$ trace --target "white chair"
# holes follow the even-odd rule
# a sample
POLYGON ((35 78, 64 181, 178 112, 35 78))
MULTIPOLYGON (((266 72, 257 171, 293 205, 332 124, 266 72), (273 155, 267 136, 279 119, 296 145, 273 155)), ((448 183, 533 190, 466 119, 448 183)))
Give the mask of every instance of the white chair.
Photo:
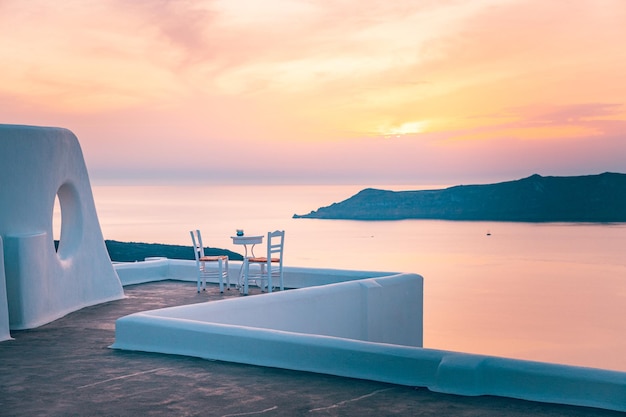
POLYGON ((224 289, 223 279, 226 278, 228 289, 230 291, 230 285, 229 268, 228 263, 229 259, 227 255, 205 256, 200 230, 192 230, 190 233, 192 239, 197 270, 197 292, 200 293, 201 286, 204 292, 206 289, 206 282, 207 278, 218 278, 220 292, 223 293, 224 289), (217 268, 207 265, 208 264, 213 264, 217 262, 217 268))
POLYGON ((263 291, 267 287, 268 294, 272 292, 276 280, 278 280, 278 287, 282 291, 284 290, 283 273, 283 258, 284 240, 285 232, 277 230, 267 234, 267 255, 264 257, 248 257, 244 258, 244 265, 243 294, 248 295, 249 282, 254 281, 263 291), (259 265, 259 273, 250 273, 250 264, 259 265))

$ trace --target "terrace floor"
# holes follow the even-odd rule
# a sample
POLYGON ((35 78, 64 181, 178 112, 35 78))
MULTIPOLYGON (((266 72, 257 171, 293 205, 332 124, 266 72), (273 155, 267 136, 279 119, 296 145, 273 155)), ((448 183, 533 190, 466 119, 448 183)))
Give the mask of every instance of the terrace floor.
POLYGON ((197 294, 193 282, 163 281, 125 287, 126 299, 85 308, 37 329, 11 332, 15 340, 0 342, 0 415, 5 416, 248 416, 459 416, 533 416, 602 417, 623 416, 622 413, 582 407, 555 405, 495 397, 467 397, 434 393, 422 388, 415 388, 309 373, 221 362, 178 356, 124 351, 109 349, 115 338, 115 320, 125 315, 140 311, 239 296, 239 291, 233 290, 220 294, 217 285, 208 285, 206 293, 197 294))

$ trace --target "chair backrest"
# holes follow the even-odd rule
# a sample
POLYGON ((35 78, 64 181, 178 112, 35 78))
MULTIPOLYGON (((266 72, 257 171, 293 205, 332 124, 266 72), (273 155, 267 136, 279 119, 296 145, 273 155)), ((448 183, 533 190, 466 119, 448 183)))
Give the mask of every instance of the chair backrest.
POLYGON ((268 232, 267 241, 267 257, 269 261, 272 258, 279 258, 281 266, 283 261, 284 241, 285 232, 283 231, 277 230, 273 232, 268 232))
POLYGON ((191 230, 190 233, 192 240, 193 244, 194 254, 196 262, 199 262, 200 258, 204 256, 204 249, 201 236, 200 230, 191 230))

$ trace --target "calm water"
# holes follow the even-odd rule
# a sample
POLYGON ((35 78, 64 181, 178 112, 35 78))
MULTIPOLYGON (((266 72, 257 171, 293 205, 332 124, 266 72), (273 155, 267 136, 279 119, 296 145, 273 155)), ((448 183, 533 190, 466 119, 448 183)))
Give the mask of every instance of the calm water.
MULTIPOLYGON (((603 368, 626 371, 626 224, 541 224, 413 220, 386 222, 292 219, 294 213, 302 214, 344 199, 358 192, 364 186, 94 186, 94 194, 98 214, 105 239, 190 245, 189 229, 201 228, 205 245, 241 251, 229 238, 238 227, 245 229, 246 234, 262 234, 275 229, 287 230, 285 258, 287 265, 352 269, 416 272, 425 277, 425 347, 603 368)), ((424 189, 418 186, 377 186, 388 189, 424 189)))

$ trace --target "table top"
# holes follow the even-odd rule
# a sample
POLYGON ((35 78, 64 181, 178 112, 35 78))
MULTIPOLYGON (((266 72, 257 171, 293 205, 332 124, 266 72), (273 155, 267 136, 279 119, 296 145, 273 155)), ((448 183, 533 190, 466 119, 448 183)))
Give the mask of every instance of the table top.
POLYGON ((243 235, 245 236, 231 236, 232 241, 233 239, 233 244, 245 245, 250 244, 258 244, 262 243, 264 235, 252 236, 247 236, 243 235))

